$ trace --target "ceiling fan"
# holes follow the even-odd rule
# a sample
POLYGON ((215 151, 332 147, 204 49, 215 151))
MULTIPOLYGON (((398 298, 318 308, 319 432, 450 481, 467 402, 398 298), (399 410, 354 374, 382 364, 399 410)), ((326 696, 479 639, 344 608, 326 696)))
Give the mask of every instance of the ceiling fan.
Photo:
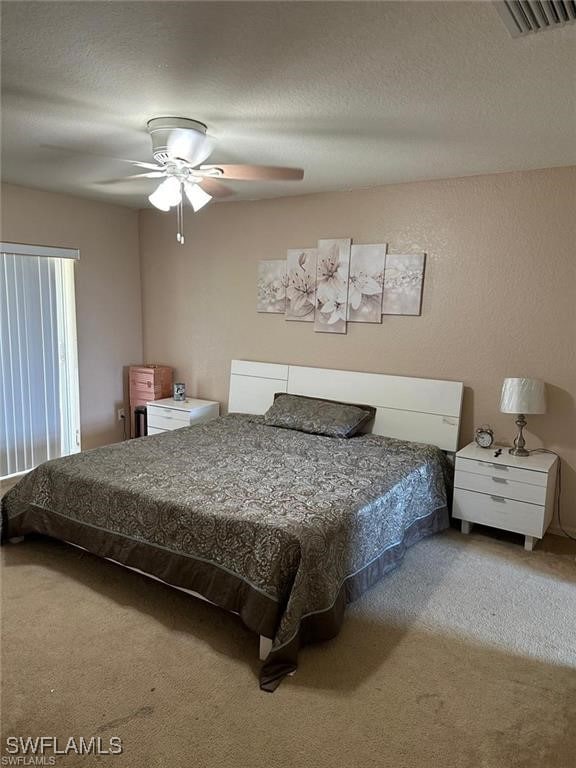
POLYGON ((152 139, 154 163, 129 161, 146 172, 124 177, 128 179, 147 178, 165 178, 148 199, 158 210, 167 211, 176 207, 178 225, 177 242, 184 244, 183 223, 183 202, 186 197, 194 211, 198 211, 214 198, 227 197, 235 193, 219 181, 225 179, 241 181, 266 181, 270 180, 293 181, 301 180, 304 175, 303 169, 269 166, 226 164, 204 164, 214 150, 214 140, 206 134, 207 126, 199 121, 186 118, 160 117, 148 121, 147 127, 152 139))

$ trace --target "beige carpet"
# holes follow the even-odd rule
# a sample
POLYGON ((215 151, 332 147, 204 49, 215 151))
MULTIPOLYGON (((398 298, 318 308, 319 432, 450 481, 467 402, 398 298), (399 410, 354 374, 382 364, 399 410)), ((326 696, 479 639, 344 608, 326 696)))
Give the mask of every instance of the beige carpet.
POLYGON ((257 641, 234 617, 154 582, 52 541, 36 541, 3 548, 3 643, 2 695, 3 735, 121 736, 125 752, 120 756, 59 758, 55 764, 69 766, 235 768, 282 767, 409 768, 576 768, 576 566, 574 555, 527 553, 516 544, 450 532, 422 542, 409 552, 402 566, 348 610, 346 625, 337 640, 302 651, 299 671, 273 694, 260 693, 257 682, 257 641))

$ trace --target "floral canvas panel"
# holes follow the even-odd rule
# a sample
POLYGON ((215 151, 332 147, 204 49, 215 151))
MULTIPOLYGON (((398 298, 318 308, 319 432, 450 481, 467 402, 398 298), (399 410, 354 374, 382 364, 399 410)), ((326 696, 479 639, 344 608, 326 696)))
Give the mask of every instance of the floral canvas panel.
POLYGON ((286 320, 292 320, 310 322, 314 321, 316 282, 317 248, 309 249, 288 249, 287 254, 287 278, 286 301, 286 320))
POLYGON ((351 239, 327 239, 318 241, 317 267, 316 274, 316 306, 314 330, 320 332, 337 333, 346 334, 347 318, 348 283, 350 262, 351 239))
POLYGON ((348 321, 355 322, 382 323, 382 303, 385 263, 387 244, 354 244, 351 248, 349 281, 348 282, 348 321))
POLYGON ((386 315, 420 315, 425 263, 425 254, 388 254, 386 258, 382 308, 382 313, 386 315))
POLYGON ((286 308, 286 260, 261 260, 258 264, 258 287, 257 312, 276 313, 284 313, 286 308))

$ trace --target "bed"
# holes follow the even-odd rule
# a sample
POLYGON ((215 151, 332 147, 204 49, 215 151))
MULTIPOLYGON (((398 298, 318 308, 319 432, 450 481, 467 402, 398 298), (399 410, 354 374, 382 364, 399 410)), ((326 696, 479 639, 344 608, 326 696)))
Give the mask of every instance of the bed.
POLYGON ((230 409, 236 412, 204 424, 91 450, 42 464, 20 481, 2 500, 3 540, 36 532, 64 540, 198 595, 236 614, 270 646, 260 674, 260 688, 271 692, 285 676, 295 670, 300 645, 335 637, 343 620, 345 605, 368 589, 401 560, 407 546, 448 526, 449 468, 444 451, 456 450, 463 385, 457 383, 233 361, 230 383, 230 409), (376 413, 370 432, 346 440, 267 425, 263 416, 278 391, 375 405, 376 413), (395 407, 418 401, 421 411, 393 407, 382 393, 389 389, 395 407), (423 438, 413 440, 415 429, 423 438))

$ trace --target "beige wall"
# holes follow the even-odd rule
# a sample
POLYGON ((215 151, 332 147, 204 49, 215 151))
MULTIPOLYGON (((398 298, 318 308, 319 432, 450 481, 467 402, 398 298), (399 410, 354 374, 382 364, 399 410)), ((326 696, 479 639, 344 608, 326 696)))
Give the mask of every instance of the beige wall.
POLYGON ((498 412, 500 386, 504 376, 539 376, 548 382, 549 414, 529 418, 529 443, 558 450, 565 460, 563 478, 563 523, 576 528, 576 251, 576 167, 399 185, 256 202, 212 205, 196 216, 186 213, 186 246, 176 245, 174 216, 148 210, 140 213, 141 260, 143 281, 145 358, 173 364, 191 394, 226 401, 230 359, 243 358, 417 376, 463 380, 466 386, 462 442, 471 440, 474 425, 485 422, 494 425, 499 441, 509 441, 514 435, 513 419, 498 412), (349 324, 345 337, 315 333, 308 323, 286 323, 282 316, 255 313, 257 260, 283 258, 288 247, 313 246, 319 237, 349 237, 358 242, 389 242, 391 251, 426 251, 428 255, 422 317, 385 317, 382 325, 349 324))
POLYGON ((80 248, 80 260, 76 265, 76 298, 78 338, 82 448, 88 448, 122 439, 122 426, 116 420, 116 409, 124 401, 123 365, 141 361, 142 348, 141 300, 138 231, 138 215, 136 211, 50 192, 38 191, 10 185, 2 185, 2 240, 7 241, 80 248))

